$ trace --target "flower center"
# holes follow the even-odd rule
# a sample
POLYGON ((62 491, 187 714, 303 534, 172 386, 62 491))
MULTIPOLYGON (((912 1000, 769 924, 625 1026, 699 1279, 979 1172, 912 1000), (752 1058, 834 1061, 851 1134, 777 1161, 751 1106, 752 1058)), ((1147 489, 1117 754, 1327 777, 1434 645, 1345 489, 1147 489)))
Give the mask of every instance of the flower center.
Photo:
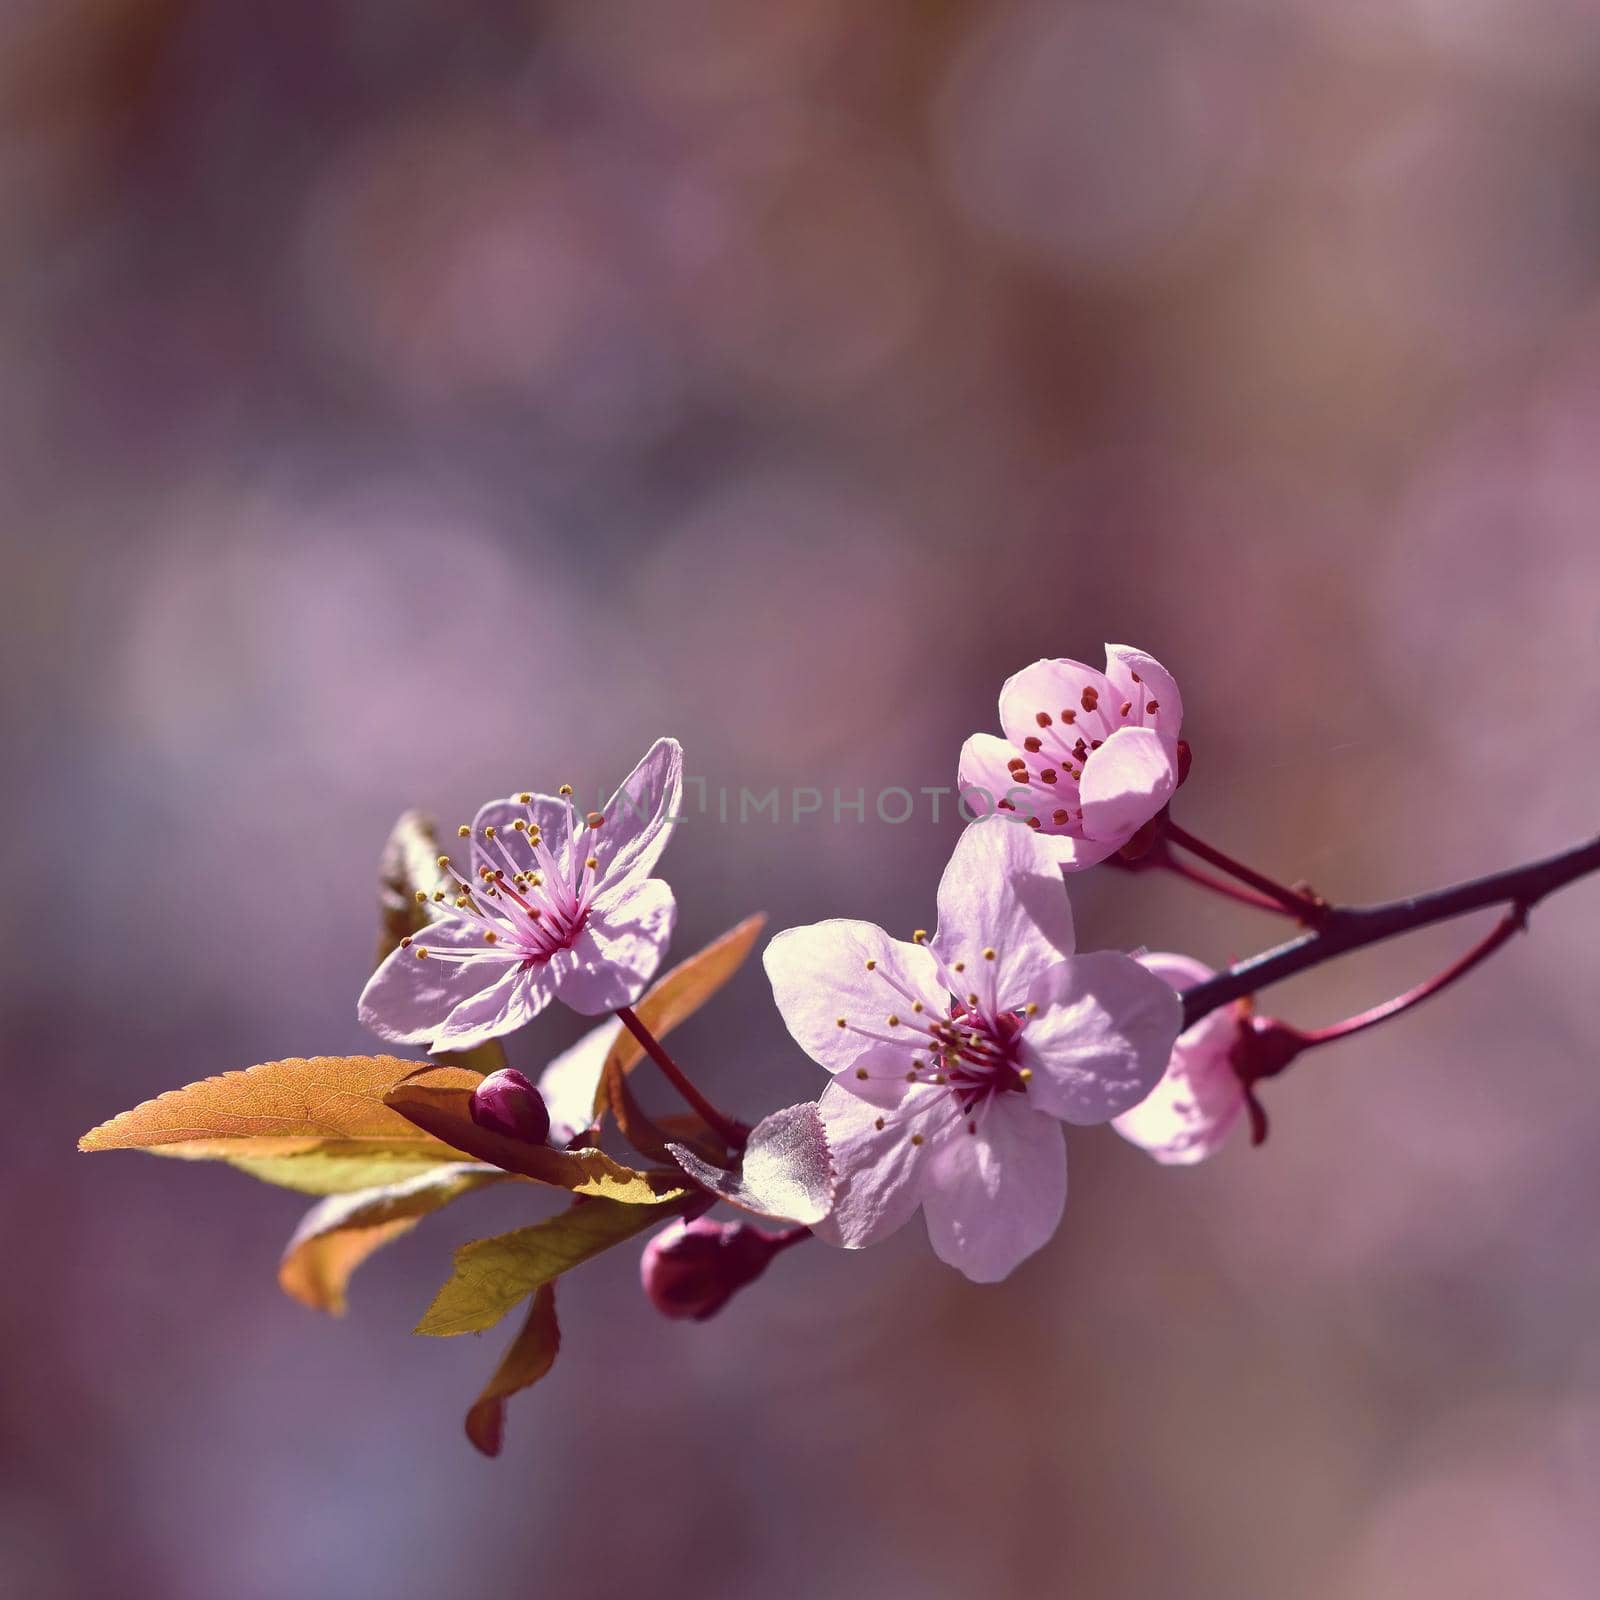
POLYGON ((951 1015, 951 1036, 935 1056, 964 1115, 968 1115, 994 1095, 1010 1091, 1023 1092, 1028 1081, 1020 1064, 1020 1040, 1027 1020, 1021 1012, 1009 1011, 992 1017, 955 1001, 951 1015))
MULTIPOLYGON (((877 1127, 921 1125, 925 1114, 941 1110, 940 1123, 949 1118, 965 1120, 968 1133, 977 1134, 984 1110, 1000 1093, 1025 1092, 1033 1073, 1022 1062, 1022 1037, 1037 1007, 1031 1002, 1020 1010, 1000 1010, 994 1002, 996 951, 986 947, 982 953, 983 977, 978 981, 988 998, 971 989, 965 961, 944 962, 933 952, 940 980, 950 993, 948 1015, 935 1014, 910 988, 872 959, 867 962, 868 972, 876 972, 892 990, 910 1004, 909 1017, 897 1008, 884 1017, 885 1032, 842 1016, 837 1019, 839 1027, 881 1043, 904 1045, 911 1052, 907 1071, 894 1075, 907 1086, 907 1097, 895 1114, 877 1119, 877 1127), (914 1086, 935 1090, 934 1094, 918 1094, 914 1086)), ((891 1074, 859 1065, 853 1074, 857 1080, 887 1079, 891 1074)), ((914 1144, 923 1142, 921 1132, 911 1134, 914 1144)), ((927 936, 919 929, 915 941, 922 944, 927 936)))
MULTIPOLYGON (((587 839, 606 819, 598 812, 579 820, 568 785, 560 791, 567 803, 564 839, 553 843, 544 837, 528 792, 517 797, 528 813, 515 819, 510 830, 526 847, 526 857, 514 852, 508 839, 494 824, 483 828, 478 845, 479 862, 474 881, 462 876, 446 854, 437 858, 440 870, 454 880, 458 891, 453 897, 444 890, 417 893, 417 902, 429 905, 438 926, 449 922, 479 935, 479 940, 461 947, 428 943, 426 933, 402 941, 418 958, 460 962, 487 960, 518 963, 525 968, 544 964, 561 951, 572 948, 584 928, 600 875, 600 864, 587 839)), ((464 826, 457 831, 463 840, 472 838, 472 830, 464 826)))

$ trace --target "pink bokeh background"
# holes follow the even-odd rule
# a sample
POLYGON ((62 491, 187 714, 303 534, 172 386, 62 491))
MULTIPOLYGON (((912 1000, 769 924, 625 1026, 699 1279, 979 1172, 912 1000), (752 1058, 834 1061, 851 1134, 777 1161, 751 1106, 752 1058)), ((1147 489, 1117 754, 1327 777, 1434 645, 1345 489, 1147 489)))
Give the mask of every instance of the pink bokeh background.
MULTIPOLYGON (((0 20, 0 428, 7 921, 0 1190, 9 1313, 0 1332, 0 1591, 15 1595, 340 1596, 963 1597, 988 1593, 1395 1600, 1587 1592, 1600 1554, 1600 1211, 1595 886, 1574 887, 1471 984, 1269 1086, 1273 1138, 1193 1171, 1162 1170, 1103 1130, 1073 1130, 1069 1213, 1054 1244, 994 1290, 940 1268, 914 1228, 869 1256, 799 1248, 713 1323, 668 1326, 648 1309, 623 1250, 562 1286, 565 1349, 548 1383, 514 1403, 502 1460, 474 1456, 459 1423, 509 1333, 435 1342, 408 1335, 461 1239, 517 1225, 521 1196, 473 1195, 364 1268, 337 1324, 283 1298, 273 1267, 304 1202, 221 1169, 71 1150, 84 1128, 169 1086, 267 1058, 370 1048, 353 1015, 373 937, 375 860, 390 822, 412 804, 454 823, 491 792, 616 780, 658 733, 676 734, 711 791, 945 785, 1007 674, 1032 659, 1136 642, 1179 674, 1196 758, 1181 816, 1215 843, 1340 898, 1386 897, 1558 848, 1595 829, 1600 617, 1600 7, 1591 0, 1124 0, 852 6, 842 0, 248 4, 236 0, 23 0, 0 20)), ((758 907, 779 927, 836 914, 926 924, 953 825, 873 821, 688 821, 662 863, 680 898, 679 955, 758 907)), ((718 1098, 749 1115, 817 1092, 754 966, 677 1037, 718 1098)), ((1102 870, 1074 887, 1084 945, 1178 947, 1216 965, 1281 936, 1252 913, 1102 870)), ((1296 1021, 1323 1023, 1415 981, 1473 937, 1458 926, 1315 973, 1271 996, 1296 1021)), ((580 1030, 549 1015, 513 1047, 535 1069, 580 1030)))

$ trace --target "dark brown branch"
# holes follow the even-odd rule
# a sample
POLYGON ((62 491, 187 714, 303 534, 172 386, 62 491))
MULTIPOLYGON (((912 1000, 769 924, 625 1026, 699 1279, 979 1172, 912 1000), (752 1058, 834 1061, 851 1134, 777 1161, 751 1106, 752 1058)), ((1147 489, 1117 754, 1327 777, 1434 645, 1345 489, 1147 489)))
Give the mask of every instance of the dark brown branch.
POLYGON ((1362 907, 1329 907, 1318 929, 1242 962, 1184 992, 1184 1027, 1189 1027, 1218 1007, 1356 950, 1493 905, 1516 905, 1528 910, 1547 895, 1588 874, 1600 871, 1600 836, 1541 860, 1408 898, 1362 907))

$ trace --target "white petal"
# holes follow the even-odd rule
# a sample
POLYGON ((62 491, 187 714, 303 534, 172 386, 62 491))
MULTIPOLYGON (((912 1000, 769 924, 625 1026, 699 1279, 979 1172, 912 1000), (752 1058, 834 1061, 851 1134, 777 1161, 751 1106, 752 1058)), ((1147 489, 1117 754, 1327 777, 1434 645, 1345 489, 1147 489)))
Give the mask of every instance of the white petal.
POLYGON ((1175 741, 1151 729, 1127 727, 1114 732, 1086 761, 1080 786, 1084 831, 1091 839, 1123 843, 1166 804, 1177 786, 1177 755, 1175 741))
POLYGON ((1019 1004, 1039 975, 1074 949, 1073 918, 1056 851, 1029 828, 1002 815, 969 826, 958 841, 940 883, 938 894, 938 929, 932 947, 946 963, 961 962, 985 1004, 1019 1004), (986 961, 983 951, 992 948, 996 959, 986 961))
POLYGON ((1067 1173, 1065 1143, 1060 1126, 1052 1119, 1029 1108, 1023 1095, 1001 1093, 988 1107, 976 1135, 960 1132, 939 1142, 923 1203, 930 1242, 938 1256, 976 1282, 998 1282, 1051 1238, 1059 1223, 1066 1201, 1067 1173))
POLYGON ((762 957, 777 1005, 792 1036, 811 1057, 833 1073, 844 1071, 885 1038, 894 1044, 899 1036, 887 1020, 892 1015, 902 1018, 907 1064, 924 1038, 910 1029, 913 999, 921 1001, 928 1015, 945 1016, 949 1001, 927 950, 915 944, 895 940, 875 925, 841 918, 779 932, 768 944, 762 957))
POLYGON ((924 1121, 921 1115, 906 1116, 860 1099, 839 1082, 829 1083, 818 1103, 834 1165, 835 1201, 831 1214, 812 1229, 819 1239, 851 1250, 876 1243, 901 1228, 911 1217, 922 1197, 923 1178, 932 1148, 928 1143, 913 1145, 910 1134, 924 1121))
POLYGON ((1022 1061, 1034 1072, 1025 1097, 1041 1111, 1077 1124, 1102 1123, 1140 1103, 1151 1091, 1166 1069, 1181 1022, 1181 1003, 1172 987, 1131 957, 1103 952, 1074 957, 1045 972, 1028 996, 1039 1012, 1028 1020, 1022 1036, 1022 1061))
POLYGON ((600 861, 600 875, 607 883, 615 883, 626 877, 647 877, 665 848, 680 812, 683 758, 681 745, 673 738, 659 738, 602 808, 603 822, 592 849, 600 861))
POLYGON ((551 1001, 554 984, 546 968, 513 966, 494 984, 461 1002, 434 1034, 430 1049, 434 1052, 470 1050, 492 1038, 504 1036, 525 1025, 551 1001))
POLYGON ((562 1001, 583 1015, 596 1015, 634 1002, 650 982, 670 941, 676 910, 672 889, 663 879, 625 877, 619 888, 608 885, 592 904, 586 924, 571 949, 571 965, 560 974, 556 992, 562 1001))
POLYGON ((514 961, 487 954, 468 963, 417 957, 418 948, 456 949, 482 945, 482 934, 453 919, 439 921, 417 936, 413 945, 395 949, 370 977, 358 1001, 358 1017, 362 1024, 383 1038, 396 1043, 415 1044, 431 1040, 457 1006, 497 983, 514 965, 514 961))

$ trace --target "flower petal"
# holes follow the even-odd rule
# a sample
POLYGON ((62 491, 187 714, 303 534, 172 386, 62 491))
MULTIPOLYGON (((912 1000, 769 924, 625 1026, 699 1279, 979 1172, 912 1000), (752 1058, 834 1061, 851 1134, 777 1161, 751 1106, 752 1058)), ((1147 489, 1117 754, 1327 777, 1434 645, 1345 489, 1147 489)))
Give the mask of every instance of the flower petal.
POLYGON ((938 928, 932 947, 946 963, 962 962, 985 1004, 1005 1006, 1021 1001, 1039 975, 1074 950, 1073 918, 1059 867, 1059 854, 1030 828, 1003 815, 970 825, 958 840, 938 889, 938 928), (993 948, 995 960, 986 960, 983 951, 993 948))
MULTIPOLYGON (((927 949, 894 939, 872 923, 835 919, 780 932, 767 945, 762 957, 776 1003, 792 1036, 813 1059, 835 1074, 853 1066, 891 1032, 887 1017, 909 1012, 906 990, 934 1014, 943 1015, 949 1002, 927 949), (867 961, 876 962, 876 970, 868 970, 867 961)), ((907 1066, 923 1036, 906 1031, 907 1066)))
POLYGON ((1023 749, 1028 738, 1040 740, 1047 755, 1066 757, 1080 736, 1088 741, 1107 738, 1117 726, 1111 699, 1115 692, 1105 675, 1081 662, 1069 659, 1040 660, 1011 676, 1002 687, 999 706, 1001 725, 1008 739, 1023 749), (1085 703, 1086 699, 1094 705, 1092 711, 1085 703))
POLYGON ((595 898, 583 929, 571 948, 572 964, 560 974, 556 992, 562 1001, 583 1015, 596 1015, 634 1002, 650 982, 669 943, 675 922, 676 907, 672 890, 665 880, 632 876, 606 888, 595 898))
POLYGON ((1022 1095, 1002 1094, 989 1105, 977 1134, 956 1133, 938 1142, 923 1204, 929 1237, 937 1256, 976 1282, 998 1282, 1050 1239, 1059 1224, 1066 1200, 1067 1172, 1065 1141, 1058 1123, 1030 1108, 1022 1095))
POLYGON ((1087 758, 1080 786, 1084 831, 1093 840, 1124 842, 1165 805, 1177 786, 1176 742, 1154 729, 1120 728, 1087 758))
POLYGON ((469 1050, 490 1039, 508 1034, 525 1025, 549 1003, 554 991, 553 975, 544 967, 525 968, 519 965, 508 968, 500 979, 461 1002, 435 1032, 430 1047, 433 1052, 469 1050))
POLYGON ((1117 1133, 1165 1165, 1193 1165, 1217 1153, 1245 1114, 1245 1093, 1223 1051, 1186 1051, 1180 1046, 1173 1054, 1169 1068, 1152 1093, 1132 1109, 1114 1119, 1112 1125, 1117 1133))
POLYGON ((593 1105, 607 1057, 622 1032, 623 1025, 617 1020, 608 1020, 592 1029, 548 1064, 538 1079, 537 1086, 549 1113, 551 1125, 550 1142, 560 1147, 593 1124, 593 1105))
POLYGON ((514 966, 513 961, 488 954, 469 963, 417 957, 418 947, 454 949, 483 943, 479 932, 458 921, 445 920, 429 926, 410 947, 396 948, 369 978, 358 1001, 358 1017, 362 1024, 385 1040, 412 1045, 430 1040, 458 1005, 491 986, 514 966))
MULTIPOLYGON (((1238 1037, 1239 1019, 1234 1006, 1214 1010, 1177 1038, 1166 1072, 1148 1097, 1113 1120, 1113 1127, 1126 1140, 1144 1149, 1161 1164, 1193 1164, 1217 1153, 1245 1112, 1245 1093, 1231 1064, 1231 1051, 1238 1037)), ((1150 953, 1139 956, 1139 962, 1180 991, 1213 975, 1210 968, 1182 955, 1150 953)))
POLYGON ((1123 645, 1106 644, 1107 677, 1119 697, 1119 704, 1129 700, 1134 704, 1133 718, 1142 726, 1151 727, 1175 739, 1180 731, 1182 719, 1182 700, 1175 680, 1161 664, 1143 651, 1123 645), (1154 701, 1158 709, 1152 713, 1147 708, 1154 701))
MULTIPOLYGON (((1173 953, 1144 951, 1134 957, 1142 966, 1161 977, 1181 995, 1183 991, 1217 975, 1214 970, 1192 957, 1173 953)), ((1228 1005, 1213 1010, 1179 1037, 1179 1047, 1192 1048, 1204 1042, 1224 1041, 1230 1049, 1236 1037, 1237 1019, 1228 1005)))
MULTIPOLYGON (((851 1093, 842 1081, 828 1084, 817 1103, 833 1160, 836 1198, 831 1214, 812 1228, 818 1239, 850 1250, 877 1243, 906 1224, 919 1204, 932 1145, 914 1145, 904 1119, 851 1093)), ((920 1124, 920 1114, 910 1119, 920 1124)))
POLYGON ((1022 751, 1008 741, 990 734, 979 733, 969 737, 962 748, 958 763, 959 795, 968 812, 979 818, 991 815, 1002 800, 1008 801, 1015 817, 1022 819, 1041 814, 1046 822, 1056 806, 1048 803, 1049 797, 1014 778, 1008 764, 1016 759, 1027 759, 1022 751))
POLYGON ((600 872, 605 881, 614 882, 625 876, 645 877, 660 857, 679 814, 682 789, 682 746, 673 738, 659 738, 602 808, 604 822, 593 850, 601 862, 600 872))
POLYGON ((567 799, 536 793, 528 804, 515 797, 488 802, 481 807, 473 819, 470 852, 470 872, 463 873, 476 885, 481 867, 496 871, 508 870, 507 855, 516 871, 540 870, 524 829, 517 829, 518 821, 538 828, 547 847, 565 867, 568 837, 572 826, 573 808, 567 799), (495 839, 486 839, 486 828, 495 828, 495 839))
POLYGON ((1181 1003, 1172 987, 1129 956, 1104 952, 1074 957, 1042 974, 1028 997, 1039 1009, 1022 1033, 1022 1059, 1034 1073, 1026 1098, 1041 1112, 1078 1124, 1102 1123, 1135 1106, 1149 1094, 1166 1069, 1181 1022, 1181 1003))

